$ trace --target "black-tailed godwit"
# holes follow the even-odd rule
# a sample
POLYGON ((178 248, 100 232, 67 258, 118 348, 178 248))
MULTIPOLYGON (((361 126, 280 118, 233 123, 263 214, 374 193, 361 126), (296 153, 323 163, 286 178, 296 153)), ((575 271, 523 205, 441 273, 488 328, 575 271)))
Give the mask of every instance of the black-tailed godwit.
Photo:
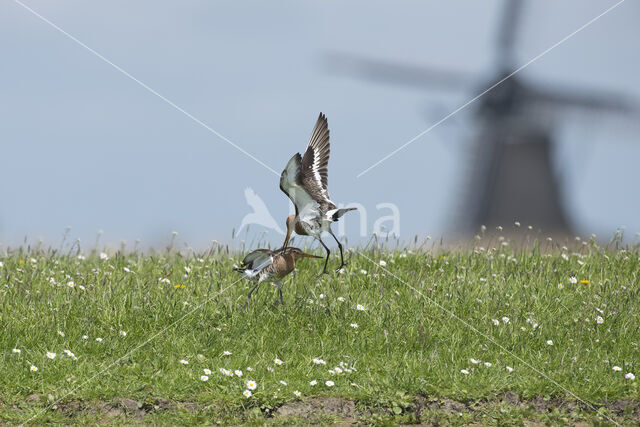
POLYGON ((282 279, 294 270, 298 259, 305 257, 316 258, 323 258, 318 256, 308 254, 297 248, 293 247, 286 247, 274 251, 266 249, 258 249, 250 253, 244 258, 240 267, 233 268, 244 278, 256 284, 250 291, 247 297, 247 306, 249 303, 251 295, 261 282, 270 282, 276 284, 279 290, 280 302, 284 304, 282 293, 282 279))
POLYGON ((330 199, 328 192, 328 164, 330 152, 329 132, 327 120, 324 114, 320 113, 303 157, 298 152, 290 159, 281 175, 280 188, 292 201, 295 207, 296 214, 288 217, 286 221, 287 232, 283 247, 286 248, 293 230, 296 234, 311 236, 320 242, 327 252, 323 270, 321 275, 327 273, 327 265, 331 251, 321 239, 321 233, 327 231, 336 241, 340 251, 341 263, 338 271, 345 265, 342 245, 331 229, 331 224, 339 219, 345 213, 356 208, 347 208, 339 209, 330 199))

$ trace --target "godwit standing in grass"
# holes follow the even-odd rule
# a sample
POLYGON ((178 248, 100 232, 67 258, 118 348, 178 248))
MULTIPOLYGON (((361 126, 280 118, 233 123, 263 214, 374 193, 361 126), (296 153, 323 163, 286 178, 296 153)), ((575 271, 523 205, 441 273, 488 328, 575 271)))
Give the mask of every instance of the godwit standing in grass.
POLYGON ((271 282, 277 285, 279 290, 280 302, 284 305, 282 293, 282 279, 295 269, 296 261, 302 257, 321 258, 317 256, 304 253, 302 250, 294 247, 286 247, 273 251, 266 249, 258 249, 250 253, 243 259, 242 264, 239 268, 233 268, 244 278, 256 283, 247 296, 247 306, 249 303, 251 295, 261 282, 271 282))
POLYGON ((287 232, 283 247, 287 246, 292 230, 301 235, 312 236, 320 242, 327 253, 323 270, 321 274, 327 273, 327 265, 331 251, 321 239, 321 234, 325 231, 332 235, 339 247, 341 260, 339 270, 345 265, 342 245, 330 228, 331 223, 336 221, 345 213, 356 208, 337 209, 336 205, 330 200, 328 192, 328 164, 330 152, 329 131, 326 117, 320 113, 304 155, 297 153, 290 159, 281 175, 280 188, 292 201, 295 207, 296 214, 288 217, 286 221, 287 232))

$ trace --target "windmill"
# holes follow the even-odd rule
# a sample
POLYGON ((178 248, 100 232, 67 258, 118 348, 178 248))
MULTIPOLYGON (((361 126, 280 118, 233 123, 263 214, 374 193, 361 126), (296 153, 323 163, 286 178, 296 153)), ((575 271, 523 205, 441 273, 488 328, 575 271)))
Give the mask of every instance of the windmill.
POLYGON ((523 11, 523 0, 505 0, 502 21, 498 29, 493 79, 480 85, 470 84, 474 79, 469 76, 425 67, 400 64, 345 54, 331 54, 327 61, 332 70, 386 83, 401 83, 426 88, 464 89, 471 87, 484 89, 493 87, 472 105, 475 133, 472 149, 472 163, 463 195, 462 206, 456 210, 462 214, 455 222, 455 229, 464 233, 476 231, 481 225, 491 226, 506 225, 519 221, 550 234, 561 235, 574 234, 571 221, 562 202, 561 186, 553 162, 553 127, 563 109, 578 109, 606 113, 627 113, 634 110, 634 106, 619 95, 592 92, 560 85, 537 84, 514 73, 518 23, 523 11))

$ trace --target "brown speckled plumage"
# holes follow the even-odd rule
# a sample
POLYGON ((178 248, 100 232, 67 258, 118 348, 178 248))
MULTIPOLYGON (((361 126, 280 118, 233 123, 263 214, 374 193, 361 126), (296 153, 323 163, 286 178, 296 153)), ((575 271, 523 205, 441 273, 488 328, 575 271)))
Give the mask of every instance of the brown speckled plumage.
POLYGON ((286 247, 274 251, 266 249, 258 249, 250 253, 244 258, 240 267, 233 269, 252 282, 256 283, 247 296, 247 305, 252 293, 261 282, 272 282, 278 286, 280 295, 280 302, 284 304, 282 296, 281 285, 281 280, 294 270, 298 259, 304 257, 321 258, 316 256, 304 253, 302 250, 294 247, 286 247))

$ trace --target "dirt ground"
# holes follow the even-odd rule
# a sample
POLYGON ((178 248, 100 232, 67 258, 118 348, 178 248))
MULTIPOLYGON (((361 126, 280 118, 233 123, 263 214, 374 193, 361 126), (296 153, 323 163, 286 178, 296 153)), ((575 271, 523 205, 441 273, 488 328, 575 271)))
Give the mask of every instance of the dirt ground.
MULTIPOLYGON (((69 423, 83 423, 90 419, 105 424, 173 424, 206 422, 216 424, 250 423, 259 424, 408 424, 431 425, 485 425, 508 424, 534 426, 553 425, 640 425, 640 402, 628 398, 606 403, 595 408, 582 403, 538 396, 529 400, 521 400, 516 393, 506 393, 493 399, 468 402, 460 402, 448 399, 432 399, 422 396, 412 397, 410 403, 399 406, 372 406, 346 399, 334 397, 314 397, 287 403, 276 408, 250 407, 242 409, 228 407, 216 403, 208 404, 184 402, 174 402, 164 399, 142 402, 127 398, 119 398, 108 401, 72 401, 56 404, 49 409, 50 416, 59 416, 69 423)), ((47 399, 34 393, 25 400, 25 405, 45 409, 47 399)))

